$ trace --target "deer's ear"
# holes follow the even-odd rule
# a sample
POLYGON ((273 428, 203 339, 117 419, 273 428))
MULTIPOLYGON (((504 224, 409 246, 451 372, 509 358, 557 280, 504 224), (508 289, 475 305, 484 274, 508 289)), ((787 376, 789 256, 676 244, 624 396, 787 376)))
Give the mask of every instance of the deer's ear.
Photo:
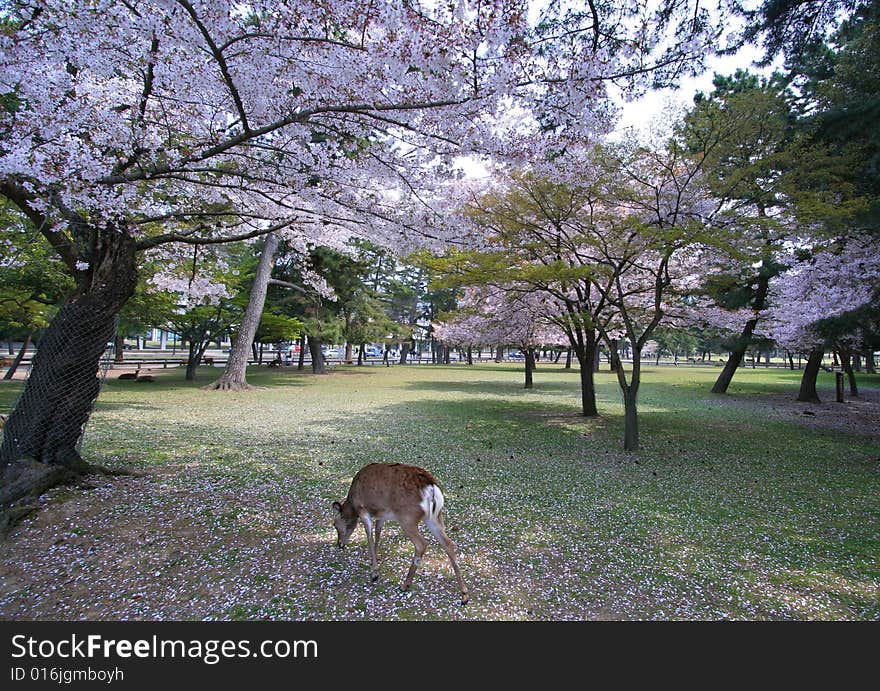
POLYGON ((334 514, 340 514, 341 512, 342 507, 340 503, 338 502, 333 502, 332 507, 334 514))

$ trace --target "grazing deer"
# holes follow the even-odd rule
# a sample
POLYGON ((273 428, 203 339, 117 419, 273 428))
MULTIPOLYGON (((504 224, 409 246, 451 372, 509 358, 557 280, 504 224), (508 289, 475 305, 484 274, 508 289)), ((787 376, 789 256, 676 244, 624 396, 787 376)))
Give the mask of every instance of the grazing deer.
POLYGON ((419 530, 419 524, 422 520, 444 548, 449 558, 460 588, 462 605, 468 602, 469 595, 455 558, 455 546, 445 533, 441 512, 444 505, 444 498, 436 480, 430 472, 413 465, 374 463, 362 468, 353 478, 347 497, 343 503, 333 502, 334 524, 338 534, 337 546, 344 549, 360 518, 365 530, 372 564, 372 581, 378 580, 377 550, 383 522, 395 519, 415 546, 415 554, 403 584, 403 590, 408 590, 427 545, 419 530))

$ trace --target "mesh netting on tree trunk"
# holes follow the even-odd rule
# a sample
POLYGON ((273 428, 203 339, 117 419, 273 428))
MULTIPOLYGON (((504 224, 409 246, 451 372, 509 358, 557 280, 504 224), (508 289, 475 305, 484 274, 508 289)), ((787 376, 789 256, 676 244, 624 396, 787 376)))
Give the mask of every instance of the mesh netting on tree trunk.
POLYGON ((4 466, 21 458, 30 458, 52 464, 71 465, 77 462, 86 424, 103 385, 113 354, 108 345, 115 333, 117 322, 103 311, 84 304, 68 303, 59 309, 51 324, 36 341, 38 346, 24 386, 3 429, 2 452, 0 459, 4 466))

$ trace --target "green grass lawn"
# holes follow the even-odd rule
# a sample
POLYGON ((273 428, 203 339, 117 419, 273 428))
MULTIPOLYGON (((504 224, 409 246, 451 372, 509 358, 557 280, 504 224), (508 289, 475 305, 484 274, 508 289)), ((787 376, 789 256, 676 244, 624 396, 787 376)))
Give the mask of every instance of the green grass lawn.
MULTIPOLYGON (((880 452, 876 437, 821 427, 802 411, 825 415, 840 403, 789 408, 775 403, 796 393, 800 372, 740 369, 726 398, 708 394, 717 368, 647 368, 640 400, 643 449, 635 455, 622 452, 623 412, 616 383, 607 371, 597 375, 601 419, 581 418, 577 372, 543 364, 536 372, 536 389, 524 391, 521 366, 479 366, 341 367, 326 377, 264 369, 248 377, 264 389, 236 394, 201 391, 219 370, 202 369, 195 385, 183 382, 181 370, 162 371, 153 384, 108 380, 86 433, 82 454, 92 462, 139 471, 140 476, 92 478, 87 486, 53 490, 38 513, 26 519, 0 548, 2 575, 0 614, 3 618, 130 619, 880 619, 880 452), (359 527, 346 551, 336 549, 329 504, 344 496, 353 473, 373 460, 412 463, 431 469, 445 487, 448 534, 457 543, 472 602, 462 608, 447 558, 433 537, 410 593, 398 589, 411 557, 412 545, 392 523, 382 536, 379 583, 370 583, 366 542, 359 527)), ((10 406, 19 385, 0 386, 0 411, 10 406)), ((880 378, 864 376, 861 386, 878 388, 880 378)), ((819 381, 829 402, 831 377, 819 381)))

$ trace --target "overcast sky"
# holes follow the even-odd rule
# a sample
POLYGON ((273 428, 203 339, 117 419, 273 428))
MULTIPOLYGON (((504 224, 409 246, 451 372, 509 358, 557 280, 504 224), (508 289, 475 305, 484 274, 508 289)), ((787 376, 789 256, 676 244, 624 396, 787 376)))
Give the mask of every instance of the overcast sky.
POLYGON ((620 122, 617 128, 618 132, 630 127, 646 130, 652 119, 660 115, 666 101, 671 100, 686 107, 692 104, 694 95, 700 91, 708 94, 712 89, 712 80, 715 73, 726 75, 733 74, 737 68, 748 69, 753 72, 770 75, 773 67, 779 68, 776 63, 770 68, 756 68, 753 63, 763 57, 763 50, 753 46, 747 46, 734 55, 708 58, 707 62, 708 68, 701 76, 683 80, 678 90, 667 89, 652 91, 637 101, 622 104, 620 122))

